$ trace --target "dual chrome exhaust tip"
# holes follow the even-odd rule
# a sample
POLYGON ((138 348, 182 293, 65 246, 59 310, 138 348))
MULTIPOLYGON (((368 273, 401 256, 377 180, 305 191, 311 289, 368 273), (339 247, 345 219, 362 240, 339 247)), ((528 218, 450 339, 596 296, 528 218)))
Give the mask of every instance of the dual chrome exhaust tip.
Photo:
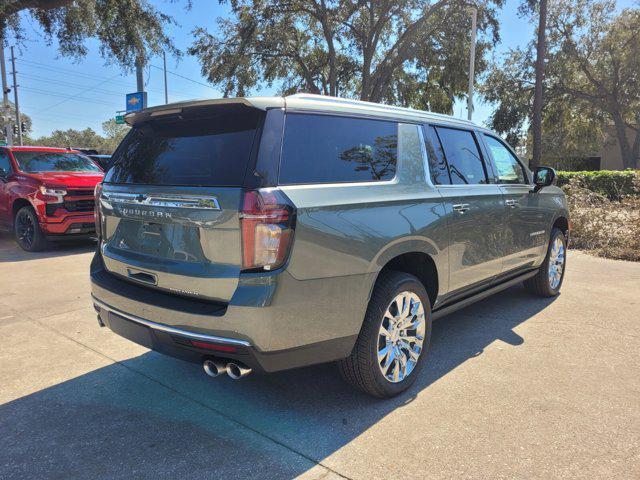
POLYGON ((226 363, 219 360, 208 359, 203 362, 203 367, 206 374, 212 377, 216 377, 226 373, 231 379, 237 380, 246 376, 252 372, 252 369, 239 362, 228 362, 226 363))

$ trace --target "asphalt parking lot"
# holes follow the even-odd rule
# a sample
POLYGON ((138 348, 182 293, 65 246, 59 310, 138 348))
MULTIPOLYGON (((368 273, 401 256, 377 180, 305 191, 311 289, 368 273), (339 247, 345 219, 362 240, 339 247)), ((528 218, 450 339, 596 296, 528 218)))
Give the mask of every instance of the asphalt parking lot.
POLYGON ((160 356, 98 327, 89 297, 88 267, 94 246, 85 243, 67 245, 39 254, 23 254, 6 235, 0 238, 0 479, 227 478, 366 478, 640 478, 640 264, 605 260, 571 251, 562 294, 555 300, 535 299, 518 286, 436 322, 428 365, 410 391, 390 401, 373 400, 352 390, 341 380, 332 364, 264 376, 252 375, 240 381, 207 378, 199 366, 160 356))

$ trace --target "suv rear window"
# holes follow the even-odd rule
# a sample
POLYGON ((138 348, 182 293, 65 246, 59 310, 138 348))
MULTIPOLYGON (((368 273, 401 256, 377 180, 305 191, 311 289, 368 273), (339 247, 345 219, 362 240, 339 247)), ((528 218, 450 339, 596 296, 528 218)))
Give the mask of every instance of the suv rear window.
POLYGON ((281 184, 364 182, 391 180, 395 177, 397 161, 398 125, 394 122, 324 115, 298 114, 287 114, 286 120, 279 179, 281 184))
POLYGON ((179 119, 175 118, 150 121, 135 127, 125 138, 112 157, 113 166, 105 178, 105 182, 125 184, 204 186, 241 186, 249 161, 256 133, 262 113, 257 110, 247 112, 221 115, 206 118, 179 119))

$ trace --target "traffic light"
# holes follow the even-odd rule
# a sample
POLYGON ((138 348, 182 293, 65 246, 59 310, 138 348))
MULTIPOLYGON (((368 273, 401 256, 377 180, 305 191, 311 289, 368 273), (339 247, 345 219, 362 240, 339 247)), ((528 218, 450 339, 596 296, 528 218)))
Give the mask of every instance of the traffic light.
POLYGON ((23 121, 20 126, 21 130, 21 131, 23 134, 27 133, 27 124, 23 121))
POLYGON ((18 125, 15 125, 14 123, 13 128, 13 133, 14 135, 18 135, 19 131, 18 130, 18 125))

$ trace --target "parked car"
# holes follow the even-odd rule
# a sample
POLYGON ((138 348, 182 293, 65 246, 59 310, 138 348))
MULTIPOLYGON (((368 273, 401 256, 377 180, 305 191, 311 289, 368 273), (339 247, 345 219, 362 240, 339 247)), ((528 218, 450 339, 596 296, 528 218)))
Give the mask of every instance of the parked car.
POLYGON ((102 170, 106 172, 110 167, 111 155, 101 154, 88 154, 86 155, 90 158, 100 166, 102 170))
POLYGON ((203 101, 156 107, 125 117, 133 127, 113 156, 114 163, 102 184, 97 215, 100 244, 91 266, 92 295, 100 324, 137 343, 172 356, 201 363, 211 377, 226 373, 236 380, 254 371, 269 372, 336 360, 344 379, 377 398, 396 395, 410 386, 425 363, 433 320, 523 281, 529 291, 545 297, 557 296, 564 278, 569 221, 565 196, 554 184, 554 170, 542 166, 533 175, 504 141, 484 127, 447 116, 357 101, 310 95, 296 95, 283 98, 245 98, 203 101))
POLYGON ((49 240, 67 239, 95 235, 94 200, 94 190, 96 185, 103 180, 104 172, 91 160, 77 151, 59 148, 19 146, 0 147, 0 228, 13 230, 17 242, 25 251, 34 251, 44 249, 49 240))

